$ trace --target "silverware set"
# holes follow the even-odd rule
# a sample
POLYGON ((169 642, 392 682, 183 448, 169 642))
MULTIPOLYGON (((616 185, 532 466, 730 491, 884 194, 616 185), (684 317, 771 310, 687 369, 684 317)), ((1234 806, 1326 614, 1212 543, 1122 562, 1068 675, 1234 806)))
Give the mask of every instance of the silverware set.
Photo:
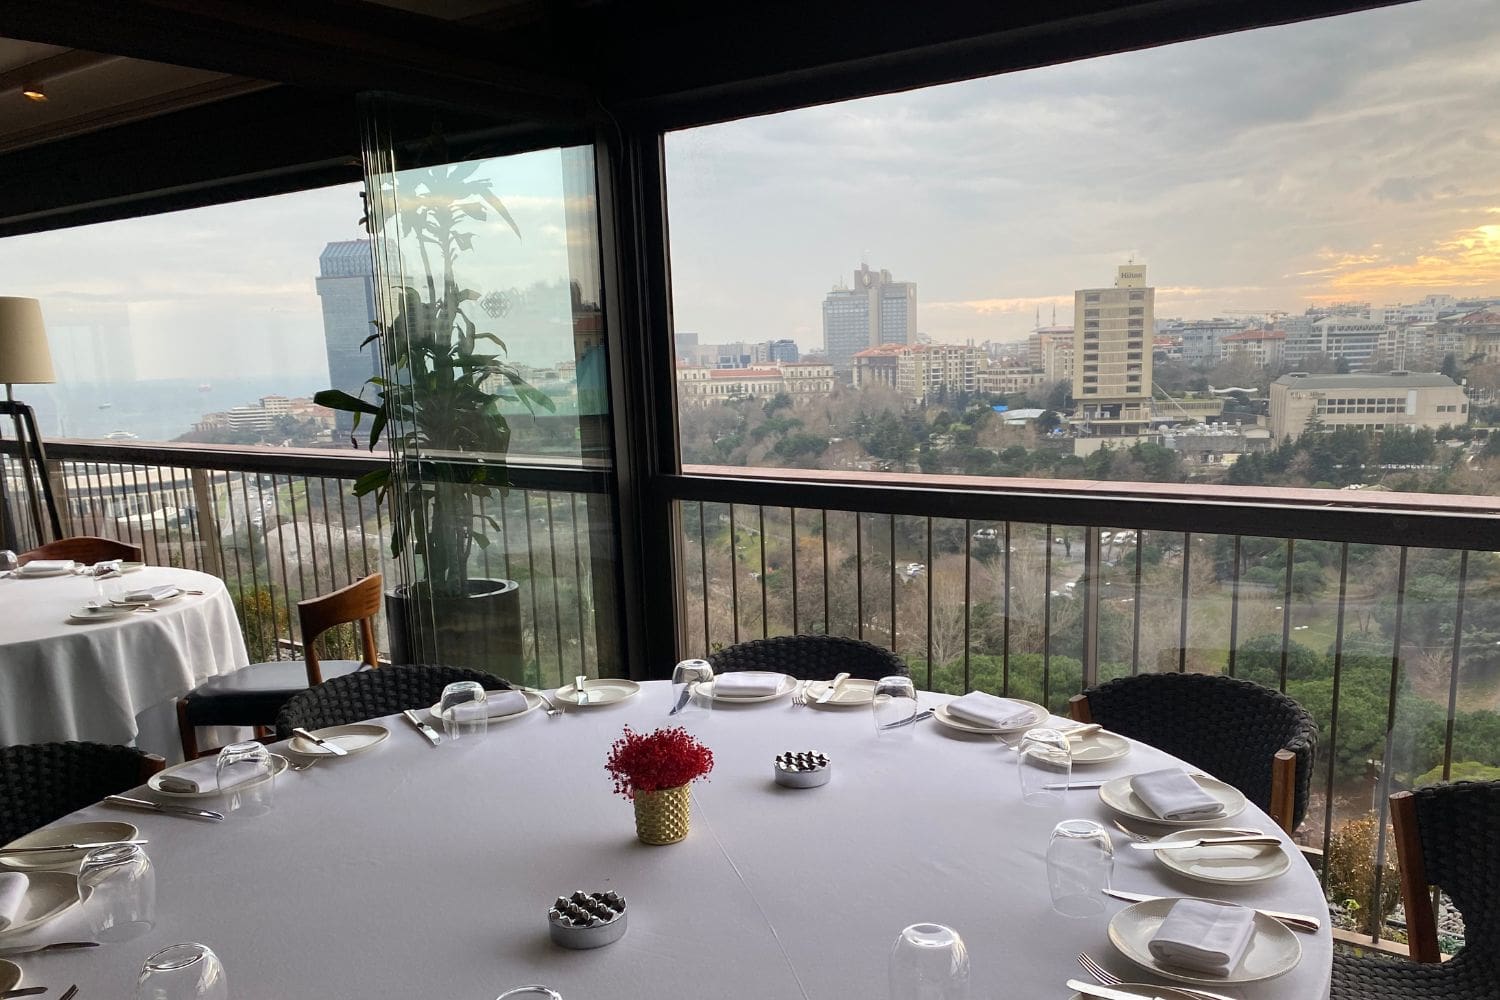
MULTIPOLYGON (((1163 988, 1140 984, 1127 983, 1105 969, 1083 952, 1076 957, 1080 965, 1104 987, 1111 989, 1112 993, 1095 992, 1091 995, 1107 997, 1112 995, 1151 1000, 1158 997, 1163 988)), ((1169 988, 1175 992, 1202 1000, 1235 1000, 1225 995, 1182 985, 1176 985, 1169 988)), ((1091 986, 1071 979, 1067 985, 1087 995, 1089 991, 1081 988, 1091 986)))
MULTIPOLYGON (((0 992, 0 1000, 11 1000, 11 998, 17 998, 41 995, 48 991, 48 987, 34 986, 19 989, 0 992)), ((69 987, 58 1000, 72 1000, 77 996, 79 988, 75 983, 69 987)))

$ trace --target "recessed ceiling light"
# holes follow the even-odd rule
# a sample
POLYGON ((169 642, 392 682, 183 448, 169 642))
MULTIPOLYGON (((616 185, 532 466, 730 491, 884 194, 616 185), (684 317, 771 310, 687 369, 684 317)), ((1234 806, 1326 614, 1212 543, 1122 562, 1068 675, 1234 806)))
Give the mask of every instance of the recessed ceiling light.
POLYGON ((42 86, 39 84, 35 85, 26 85, 22 87, 21 92, 22 96, 27 99, 34 102, 45 102, 48 98, 42 86))

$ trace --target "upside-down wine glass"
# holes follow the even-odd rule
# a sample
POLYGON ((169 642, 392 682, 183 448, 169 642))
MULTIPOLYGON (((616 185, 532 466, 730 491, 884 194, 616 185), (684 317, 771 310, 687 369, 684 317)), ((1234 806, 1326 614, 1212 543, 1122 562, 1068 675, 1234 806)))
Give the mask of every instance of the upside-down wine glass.
POLYGON ((146 959, 138 980, 136 1000, 230 1000, 224 969, 217 956, 208 946, 196 943, 170 945, 146 959))
POLYGON ((966 1000, 969 995, 969 960, 963 940, 953 928, 933 923, 917 923, 904 929, 893 944, 889 960, 889 986, 890 1000, 966 1000))

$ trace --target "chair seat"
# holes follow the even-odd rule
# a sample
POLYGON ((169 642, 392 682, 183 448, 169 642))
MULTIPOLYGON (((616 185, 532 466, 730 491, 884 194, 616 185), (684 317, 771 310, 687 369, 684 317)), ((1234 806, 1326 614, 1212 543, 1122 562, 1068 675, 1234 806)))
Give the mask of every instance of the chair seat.
MULTIPOLYGON (((308 689, 306 664, 301 659, 253 663, 234 671, 209 678, 188 694, 185 699, 186 722, 193 726, 272 726, 284 703, 295 695, 308 689)), ((324 680, 355 673, 366 666, 361 660, 322 660, 319 664, 324 680)))
POLYGON ((1500 979, 1489 965, 1473 956, 1462 954, 1451 961, 1440 964, 1421 964, 1400 959, 1349 956, 1336 952, 1333 960, 1331 1000, 1491 1000, 1500 995, 1500 979))

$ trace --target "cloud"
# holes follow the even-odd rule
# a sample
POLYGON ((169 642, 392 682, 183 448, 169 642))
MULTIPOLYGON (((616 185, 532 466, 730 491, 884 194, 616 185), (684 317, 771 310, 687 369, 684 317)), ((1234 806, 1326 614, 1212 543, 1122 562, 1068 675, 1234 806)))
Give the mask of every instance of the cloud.
POLYGON ((1365 267, 1368 260, 1335 273, 1327 286, 1336 293, 1354 293, 1416 291, 1431 289, 1485 290, 1500 293, 1500 224, 1484 224, 1462 231, 1426 250, 1404 260, 1391 260, 1365 267))

